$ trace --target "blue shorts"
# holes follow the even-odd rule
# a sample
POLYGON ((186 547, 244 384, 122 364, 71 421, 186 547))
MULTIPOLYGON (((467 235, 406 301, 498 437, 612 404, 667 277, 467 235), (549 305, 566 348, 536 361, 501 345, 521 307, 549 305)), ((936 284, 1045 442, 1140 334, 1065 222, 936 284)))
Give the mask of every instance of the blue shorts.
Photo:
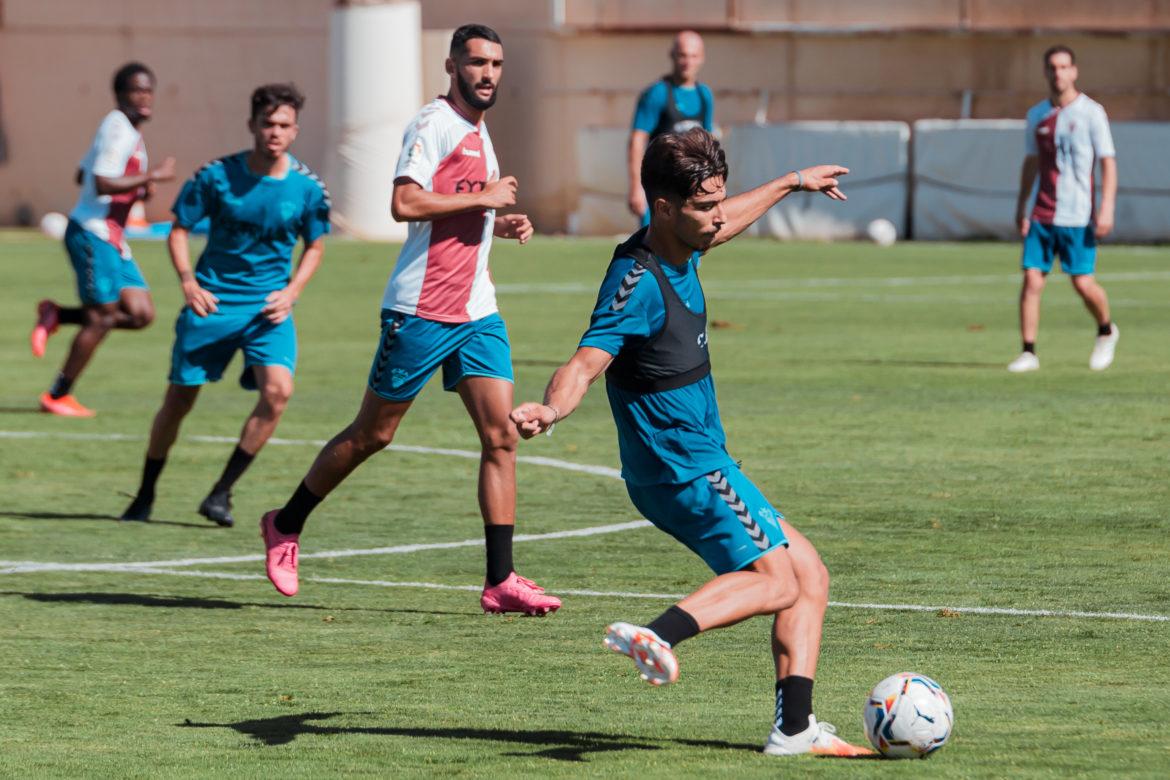
POLYGON ((414 399, 437 369, 442 367, 444 390, 452 391, 466 377, 483 376, 513 381, 510 345, 503 319, 496 313, 476 321, 461 323, 444 323, 385 309, 382 313, 382 335, 371 369, 368 382, 372 392, 386 400, 400 402, 414 399))
POLYGON ((273 324, 260 311, 264 304, 225 304, 221 302, 215 312, 201 318, 188 307, 182 309, 176 322, 169 381, 175 385, 195 386, 220 380, 228 364, 238 349, 244 353, 244 368, 240 380, 241 387, 251 390, 257 389, 252 366, 282 366, 295 373, 297 354, 296 330, 292 315, 278 324, 273 324))
POLYGON ((130 288, 149 289, 144 277, 134 260, 123 258, 118 248, 87 230, 71 219, 68 223, 64 238, 65 247, 76 275, 79 298, 84 305, 101 305, 115 302, 119 300, 122 289, 130 288))
POLYGON ((1022 267, 1036 269, 1046 274, 1052 270, 1054 254, 1059 255, 1062 270, 1069 275, 1087 275, 1095 273, 1097 242, 1093 226, 1071 227, 1048 225, 1033 221, 1024 242, 1022 261, 1022 267))
POLYGON ((673 536, 702 558, 717 575, 740 570, 777 547, 787 547, 787 539, 779 523, 783 518, 749 479, 733 464, 686 483, 639 486, 627 484, 627 490, 635 506, 643 516, 660 529, 673 536))

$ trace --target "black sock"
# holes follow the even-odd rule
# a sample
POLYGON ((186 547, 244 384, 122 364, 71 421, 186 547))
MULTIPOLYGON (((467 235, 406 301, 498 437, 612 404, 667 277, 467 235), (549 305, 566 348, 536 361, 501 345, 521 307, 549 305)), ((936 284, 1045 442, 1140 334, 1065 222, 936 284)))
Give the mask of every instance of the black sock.
POLYGON ((781 733, 787 736, 793 736, 809 728, 809 719, 812 714, 812 700, 813 680, 806 677, 791 675, 776 682, 776 716, 775 725, 780 728, 781 733))
POLYGON ((1024 341, 1023 344, 1023 352, 1028 353, 1035 354, 1035 342, 1024 341))
POLYGON ((246 452, 237 446, 232 453, 226 466, 219 480, 212 489, 212 493, 229 493, 234 483, 238 480, 254 459, 255 455, 246 452))
POLYGON ((1112 322, 1110 321, 1098 326, 1098 336, 1107 336, 1111 335, 1112 331, 1112 322))
POLYGON ((147 456, 144 463, 142 478, 136 500, 149 504, 154 500, 156 483, 166 463, 166 458, 155 459, 147 456))
POLYGON ((73 380, 66 378, 63 373, 59 373, 50 388, 49 393, 53 399, 58 399, 69 394, 73 384, 73 380))
POLYGON ((300 534, 310 512, 324 499, 312 493, 302 481, 288 502, 278 513, 274 520, 275 529, 283 534, 300 534))
POLYGON ((510 525, 484 525, 486 548, 487 570, 487 580, 490 585, 494 586, 507 579, 513 571, 512 541, 514 526, 510 525))
POLYGON ((84 309, 80 308, 64 308, 62 307, 58 309, 58 321, 60 324, 81 325, 85 323, 84 313, 84 309))
POLYGON ((700 633, 699 627, 693 616, 674 604, 646 627, 652 631, 673 648, 679 643, 700 633))

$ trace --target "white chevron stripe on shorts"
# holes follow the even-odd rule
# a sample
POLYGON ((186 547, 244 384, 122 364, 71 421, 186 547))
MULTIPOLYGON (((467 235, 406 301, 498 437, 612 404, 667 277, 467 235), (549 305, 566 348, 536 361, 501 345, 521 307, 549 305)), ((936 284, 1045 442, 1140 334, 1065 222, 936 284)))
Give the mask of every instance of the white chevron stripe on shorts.
POLYGON ((706 475, 706 478, 718 494, 736 515, 757 548, 761 550, 767 550, 771 545, 764 531, 752 517, 746 505, 730 485, 724 475, 719 470, 706 475))

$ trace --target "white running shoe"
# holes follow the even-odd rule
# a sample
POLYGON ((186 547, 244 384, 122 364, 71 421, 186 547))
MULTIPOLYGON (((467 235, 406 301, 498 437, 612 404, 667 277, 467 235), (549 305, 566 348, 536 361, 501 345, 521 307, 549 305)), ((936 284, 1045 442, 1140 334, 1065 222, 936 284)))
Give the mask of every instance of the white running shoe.
POLYGON ((1040 366, 1038 357, 1035 353, 1029 352, 1023 352, 1006 367, 1008 371, 1014 373, 1019 373, 1035 371, 1039 370, 1040 366))
POLYGON ((608 625, 602 645, 614 652, 625 655, 633 659, 642 679, 656 687, 672 683, 678 679, 679 669, 677 661, 669 645, 650 629, 623 622, 618 622, 608 625))
POLYGON ((774 727, 763 749, 764 754, 776 756, 787 756, 808 753, 819 755, 849 757, 873 754, 870 749, 850 744, 836 735, 836 727, 831 724, 818 722, 814 716, 809 716, 809 728, 795 735, 789 736, 783 734, 778 727, 774 727))
POLYGON ((1101 371, 1106 369, 1113 363, 1116 344, 1119 339, 1119 329, 1115 324, 1111 324, 1111 334, 1104 336, 1097 336, 1091 355, 1089 363, 1090 370, 1101 371))

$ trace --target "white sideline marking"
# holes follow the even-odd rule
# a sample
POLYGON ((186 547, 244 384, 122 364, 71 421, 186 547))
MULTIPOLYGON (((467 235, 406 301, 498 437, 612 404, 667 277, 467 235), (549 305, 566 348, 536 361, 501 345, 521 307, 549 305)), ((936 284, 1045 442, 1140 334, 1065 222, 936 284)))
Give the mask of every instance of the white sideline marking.
MULTIPOLYGON (((1019 272, 1010 274, 925 276, 905 277, 776 279, 741 280, 733 282, 711 281, 703 287, 712 296, 738 291, 757 291, 761 289, 790 290, 825 288, 854 288, 993 285, 1020 282, 1019 272)), ((598 285, 578 282, 541 284, 521 283, 496 285, 496 292, 516 294, 596 293, 598 285)), ((1170 281, 1170 271, 1152 271, 1148 272, 1120 272, 1095 274, 1099 280, 1111 282, 1148 281, 1170 281)))
MULTIPOLYGON (((262 562, 266 557, 261 554, 153 561, 106 563, 68 563, 0 560, 0 574, 64 571, 124 572, 130 571, 231 563, 262 562)), ((410 553, 419 551, 484 546, 484 539, 479 538, 453 542, 424 543, 400 545, 387 547, 313 552, 299 554, 300 559, 321 558, 339 558, 361 556, 410 553)), ((515 534, 514 541, 518 542, 593 536, 652 526, 648 521, 638 520, 600 526, 538 534, 515 534)))
MULTIPOLYGON (((829 607, 858 610, 875 610, 937 613, 945 609, 960 615, 971 614, 995 616, 1042 617, 1122 620, 1148 622, 1170 622, 1170 616, 1164 615, 1116 612, 980 607, 952 607, 902 604, 858 603, 830 601, 829 607)), ((482 590, 482 585, 455 585, 425 582, 373 580, 308 576, 300 578, 305 582, 328 584, 475 592, 482 590)), ((239 581, 266 581, 265 575, 136 566, 122 564, 123 568, 110 570, 126 574, 150 574, 239 581)), ((554 589, 555 594, 569 596, 677 601, 686 594, 650 593, 572 589, 554 589)))
MULTIPOLYGON (((114 433, 81 433, 26 431, 0 431, 0 439, 34 439, 45 438, 84 441, 145 441, 145 436, 114 433)), ((622 478, 620 470, 610 467, 575 463, 548 457, 518 455, 517 462, 618 479, 622 478)), ((405 452, 419 454, 441 455, 478 460, 482 454, 478 451, 427 447, 392 443, 383 451, 405 452)), ((323 447, 328 440, 300 439, 287 439, 275 437, 268 440, 268 445, 283 446, 310 446, 323 447)), ((183 438, 187 441, 202 443, 230 444, 238 442, 238 436, 191 435, 183 438)))

